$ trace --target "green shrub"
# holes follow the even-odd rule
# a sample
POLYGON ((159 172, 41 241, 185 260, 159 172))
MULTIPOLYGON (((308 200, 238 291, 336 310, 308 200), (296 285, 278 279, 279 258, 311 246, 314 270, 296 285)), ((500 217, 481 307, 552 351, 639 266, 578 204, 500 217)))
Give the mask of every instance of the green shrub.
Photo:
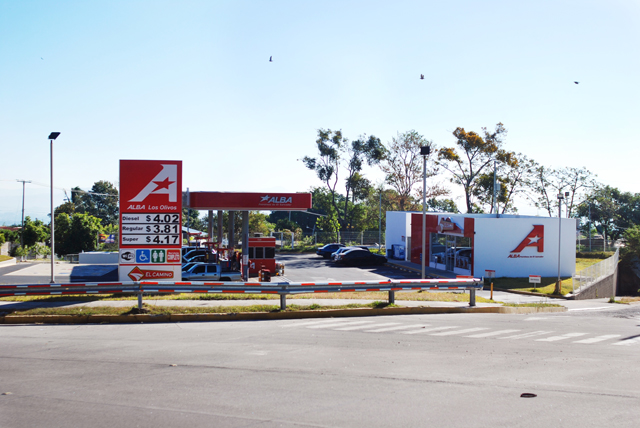
POLYGON ((598 252, 577 252, 576 254, 576 258, 581 258, 600 259, 605 259, 610 257, 614 255, 614 252, 608 252, 600 251, 598 252))

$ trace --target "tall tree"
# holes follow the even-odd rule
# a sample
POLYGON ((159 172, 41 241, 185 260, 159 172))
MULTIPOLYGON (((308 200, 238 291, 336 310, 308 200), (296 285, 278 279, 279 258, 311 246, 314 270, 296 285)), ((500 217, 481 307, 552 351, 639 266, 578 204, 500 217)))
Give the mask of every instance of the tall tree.
POLYGON ((599 186, 588 194, 586 200, 578 206, 577 213, 578 216, 588 218, 595 223, 604 236, 605 240, 609 238, 616 239, 622 235, 623 231, 619 226, 622 193, 619 189, 608 186, 599 186))
POLYGON ((84 213, 76 213, 71 216, 65 213, 59 213, 55 220, 55 249, 57 254, 62 255, 78 253, 84 251, 92 251, 96 249, 98 245, 98 235, 103 232, 103 228, 101 224, 101 219, 84 213))
MULTIPOLYGON (((426 146, 430 147, 431 153, 427 158, 427 164, 426 175, 428 179, 437 175, 438 168, 431 158, 436 155, 436 146, 413 129, 393 137, 388 149, 388 155, 382 163, 381 168, 386 175, 386 181, 398 194, 399 211, 404 211, 410 204, 411 196, 415 185, 422 181, 423 175, 423 159, 420 153, 421 147, 426 146)), ((448 191, 440 185, 429 183, 426 192, 426 198, 448 195, 448 191)), ((422 191, 418 190, 418 197, 422 197, 422 191)))
POLYGON ((25 246, 30 247, 37 243, 42 242, 49 238, 50 232, 50 227, 44 224, 41 220, 37 219, 33 222, 30 217, 26 215, 24 223, 23 238, 25 246))
POLYGON ((117 188, 109 181, 102 181, 95 182, 90 191, 86 192, 78 187, 72 188, 72 201, 76 207, 76 212, 89 214, 102 220, 103 224, 117 224, 119 221, 118 192, 117 188))
MULTIPOLYGON (((529 198, 529 190, 534 179, 537 165, 536 162, 526 157, 525 155, 519 153, 510 155, 505 162, 497 163, 496 173, 496 196, 499 212, 503 214, 508 212, 516 213, 517 209, 515 205, 516 198, 519 194, 529 198)), ((494 203, 493 199, 494 189, 494 171, 488 168, 485 173, 479 175, 477 183, 473 193, 477 200, 479 205, 483 210, 487 209, 489 213, 494 213, 494 203)))
POLYGON ((386 149, 379 139, 374 136, 361 136, 350 144, 348 140, 344 138, 341 131, 319 129, 316 144, 319 156, 313 158, 308 156, 303 157, 303 162, 308 169, 315 171, 319 179, 324 182, 331 195, 332 203, 337 214, 341 229, 351 222, 354 210, 349 208, 357 196, 362 197, 361 192, 353 196, 353 191, 358 192, 363 188, 371 186, 362 177, 361 172, 365 163, 370 166, 378 164, 386 157, 386 149), (345 196, 341 198, 338 187, 341 168, 345 173, 343 184, 345 191, 345 196))
POLYGON ((457 143, 455 147, 442 148, 438 152, 438 164, 451 173, 452 177, 451 181, 462 186, 464 190, 467 213, 474 212, 474 203, 473 199, 474 191, 478 184, 478 178, 494 160, 504 163, 509 163, 515 154, 502 150, 503 140, 507 132, 502 123, 498 123, 494 131, 490 133, 486 128, 482 128, 482 136, 472 131, 468 132, 459 126, 453 133, 457 143))
POLYGON ((569 196, 563 200, 563 204, 567 204, 567 217, 572 217, 576 206, 581 204, 588 196, 589 192, 597 187, 597 183, 593 174, 585 168, 576 168, 568 167, 556 169, 538 165, 535 170, 534 176, 531 182, 530 188, 536 196, 534 203, 536 207, 544 209, 550 217, 557 215, 557 210, 559 201, 557 195, 562 194, 564 199, 564 193, 569 191, 569 196))

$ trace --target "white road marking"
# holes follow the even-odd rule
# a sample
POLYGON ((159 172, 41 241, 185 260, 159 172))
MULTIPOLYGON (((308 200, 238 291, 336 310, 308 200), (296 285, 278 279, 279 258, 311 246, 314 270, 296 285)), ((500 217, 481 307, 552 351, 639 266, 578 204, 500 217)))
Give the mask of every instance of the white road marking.
POLYGON ((296 327, 313 325, 320 324, 334 323, 338 320, 332 318, 332 319, 315 320, 297 323, 288 324, 281 326, 284 327, 296 327))
POLYGON ((420 327, 428 326, 428 324, 418 324, 416 325, 403 325, 394 327, 390 327, 382 328, 372 330, 368 330, 365 332, 382 332, 398 330, 420 327))
POLYGON ((375 322, 373 321, 355 321, 351 322, 346 322, 327 324, 309 326, 306 328, 313 329, 330 328, 346 326, 347 325, 369 324, 371 324, 375 322))
POLYGON ((500 339, 512 339, 517 340, 519 339, 533 337, 546 334, 553 333, 553 331, 533 331, 535 332, 524 333, 522 334, 497 338, 500 339))
POLYGON ((640 342, 640 337, 635 337, 635 338, 623 340, 619 342, 612 344, 613 345, 623 346, 627 346, 635 344, 640 342))
POLYGON ((580 308, 568 309, 568 311, 591 311, 600 310, 613 309, 617 309, 616 307, 608 306, 607 307, 603 307, 585 308, 580 308))
POLYGON ((414 330, 416 331, 400 332, 403 334, 414 334, 425 333, 435 331, 450 329, 455 328, 459 328, 456 326, 447 326, 443 327, 438 327, 426 329, 414 330))
POLYGON ((562 335, 558 336, 554 336, 542 339, 537 339, 536 341, 552 342, 557 341, 568 339, 573 337, 577 337, 582 336, 587 334, 589 333, 569 333, 562 335))
POLYGON ((464 337, 475 338, 483 338, 488 337, 515 332, 519 331, 521 330, 511 329, 509 330, 502 330, 491 332, 476 334, 474 335, 466 336, 464 337))
MULTIPOLYGON (((359 326, 355 326, 340 328, 335 329, 333 330, 342 331, 347 331, 373 327, 370 325, 357 325, 359 326)), ((376 327, 382 326, 397 325, 397 323, 384 323, 380 324, 376 324, 376 327)))
POLYGON ((574 343, 588 344, 595 343, 614 338, 621 336, 622 335, 616 334, 612 334, 614 335, 608 335, 598 336, 593 338, 585 339, 573 342, 574 343))
POLYGON ((467 333, 484 330, 486 330, 489 328, 468 328, 470 329, 457 330, 453 331, 449 331, 431 334, 433 336, 444 336, 462 334, 467 333))

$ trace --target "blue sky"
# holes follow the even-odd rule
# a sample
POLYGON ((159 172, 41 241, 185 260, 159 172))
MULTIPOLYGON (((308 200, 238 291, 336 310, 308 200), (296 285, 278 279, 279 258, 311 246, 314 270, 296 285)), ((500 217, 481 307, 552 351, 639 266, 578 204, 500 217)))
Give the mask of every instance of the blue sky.
MULTIPOLYGON (((398 133, 414 129, 439 146, 453 145, 452 131, 458 126, 477 131, 502 121, 509 131, 504 148, 522 153, 549 167, 585 167, 598 175, 600 181, 626 191, 640 192, 636 171, 640 148, 635 126, 640 115, 640 55, 640 2, 635 0, 583 1, 278 1, 34 1, 0 0, 0 114, 3 157, 0 170, 0 225, 20 222, 22 186, 16 179, 32 180, 26 191, 25 214, 44 219, 49 211, 49 132, 61 131, 54 150, 55 204, 63 203, 63 188, 89 188, 98 180, 118 181, 118 159, 182 159, 184 186, 196 191, 305 191, 322 183, 297 159, 314 154, 317 128, 341 129, 350 140, 362 134, 374 135, 387 142, 398 133)), ((375 183, 383 180, 381 172, 370 169, 369 176, 375 183)), ((519 211, 535 215, 536 209, 522 205, 519 211)))

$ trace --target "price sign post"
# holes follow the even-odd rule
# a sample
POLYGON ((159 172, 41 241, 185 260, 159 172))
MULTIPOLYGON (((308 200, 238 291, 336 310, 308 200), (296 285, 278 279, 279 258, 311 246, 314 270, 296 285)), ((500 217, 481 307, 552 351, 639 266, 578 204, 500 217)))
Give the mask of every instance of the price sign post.
POLYGON ((120 160, 120 242, 119 281, 164 280, 181 281, 182 211, 182 161, 131 160, 120 160))

